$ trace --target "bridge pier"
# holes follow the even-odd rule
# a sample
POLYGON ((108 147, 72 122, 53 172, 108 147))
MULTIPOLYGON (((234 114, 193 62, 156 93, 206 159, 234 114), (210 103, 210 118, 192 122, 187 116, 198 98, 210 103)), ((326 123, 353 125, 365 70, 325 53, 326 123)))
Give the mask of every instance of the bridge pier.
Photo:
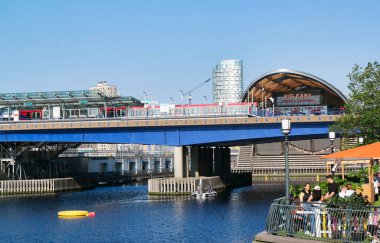
POLYGON ((230 149, 227 147, 210 147, 193 146, 191 149, 191 161, 190 176, 193 177, 206 176, 225 175, 230 173, 230 149))
POLYGON ((230 148, 226 147, 216 147, 192 146, 189 151, 184 145, 183 147, 175 147, 174 152, 174 172, 175 178, 167 179, 148 179, 148 190, 149 194, 158 195, 174 195, 191 194, 200 184, 201 178, 204 189, 210 186, 216 190, 221 190, 227 187, 229 187, 252 184, 252 173, 231 174, 230 169, 230 148), (189 156, 190 154, 191 163, 189 169, 189 156))
POLYGON ((174 150, 174 177, 177 178, 183 178, 187 177, 186 168, 187 168, 186 157, 186 152, 187 148, 185 146, 181 146, 179 147, 175 147, 174 150))
POLYGON ((230 148, 228 147, 216 147, 214 150, 214 171, 213 175, 216 175, 221 176, 230 173, 231 168, 230 165, 230 148))
POLYGON ((191 149, 191 161, 190 176, 193 177, 199 177, 200 175, 200 150, 199 152, 200 147, 196 146, 192 146, 191 149))

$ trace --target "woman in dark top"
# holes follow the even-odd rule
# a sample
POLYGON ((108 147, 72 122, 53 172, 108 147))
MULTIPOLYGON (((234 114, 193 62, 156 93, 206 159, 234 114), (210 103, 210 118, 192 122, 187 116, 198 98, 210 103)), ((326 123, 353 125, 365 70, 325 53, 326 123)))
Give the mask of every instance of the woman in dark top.
POLYGON ((307 201, 311 203, 315 203, 317 202, 321 203, 323 201, 323 197, 322 192, 319 186, 315 186, 313 192, 312 191, 311 195, 307 201))
POLYGON ((310 185, 308 182, 304 187, 304 188, 301 192, 299 198, 300 198, 300 202, 307 202, 309 198, 311 195, 310 185))

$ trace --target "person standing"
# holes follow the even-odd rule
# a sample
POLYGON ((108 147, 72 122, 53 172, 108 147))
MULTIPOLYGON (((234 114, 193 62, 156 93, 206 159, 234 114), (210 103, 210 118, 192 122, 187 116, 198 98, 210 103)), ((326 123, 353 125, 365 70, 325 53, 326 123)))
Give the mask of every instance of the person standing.
POLYGON ((338 185, 334 180, 332 176, 332 175, 325 176, 328 183, 328 191, 325 196, 324 199, 327 200, 334 197, 338 195, 338 190, 339 186, 338 185))

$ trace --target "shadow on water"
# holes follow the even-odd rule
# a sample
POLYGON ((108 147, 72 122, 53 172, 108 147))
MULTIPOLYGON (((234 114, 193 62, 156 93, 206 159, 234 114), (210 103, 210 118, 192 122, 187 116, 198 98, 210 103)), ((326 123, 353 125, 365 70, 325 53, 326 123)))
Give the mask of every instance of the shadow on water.
POLYGON ((214 198, 204 199, 195 199, 188 196, 182 196, 178 197, 148 196, 146 184, 136 183, 135 184, 115 187, 100 187, 93 190, 70 192, 39 196, 17 197, 5 197, 0 199, 0 222, 2 226, 1 243, 10 239, 14 241, 63 242, 79 241, 110 242, 202 242, 208 241, 223 242, 251 242, 255 234, 263 230, 265 226, 265 220, 270 204, 274 199, 283 195, 283 186, 275 185, 258 185, 238 188, 221 192, 214 198), (57 211, 72 209, 94 211, 97 215, 93 218, 82 218, 73 220, 61 219, 57 217, 57 211))

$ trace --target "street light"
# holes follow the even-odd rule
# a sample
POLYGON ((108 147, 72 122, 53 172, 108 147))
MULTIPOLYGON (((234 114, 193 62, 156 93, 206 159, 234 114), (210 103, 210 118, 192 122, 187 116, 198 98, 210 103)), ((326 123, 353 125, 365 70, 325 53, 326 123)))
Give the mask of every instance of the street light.
MULTIPOLYGON (((328 133, 329 140, 331 141, 331 154, 334 153, 334 148, 333 144, 336 138, 336 133, 333 131, 332 131, 328 133)), ((332 174, 333 176, 335 173, 335 167, 332 163, 330 166, 332 174)))
POLYGON ((285 148, 285 173, 286 191, 286 201, 288 204, 289 200, 289 170, 288 151, 288 135, 290 134, 291 130, 291 122, 289 118, 286 118, 281 121, 281 128, 282 132, 285 136, 284 142, 285 148))
POLYGON ((329 132, 328 137, 329 135, 329 139, 331 142, 331 153, 335 152, 334 151, 333 144, 336 138, 336 133, 334 131, 330 131, 332 132, 329 132))

